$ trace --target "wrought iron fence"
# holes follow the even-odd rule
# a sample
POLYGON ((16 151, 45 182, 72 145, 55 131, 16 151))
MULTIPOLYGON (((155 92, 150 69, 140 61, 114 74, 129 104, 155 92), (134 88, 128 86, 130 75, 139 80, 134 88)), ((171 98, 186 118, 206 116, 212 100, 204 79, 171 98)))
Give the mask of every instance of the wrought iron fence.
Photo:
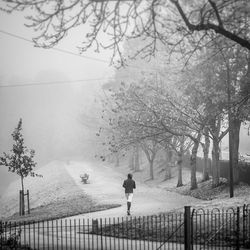
POLYGON ((126 250, 135 250, 192 249, 239 249, 241 246, 250 249, 250 205, 245 205, 242 207, 233 209, 221 210, 217 209, 209 210, 205 210, 201 209, 193 210, 189 207, 185 207, 185 211, 181 213, 174 213, 162 214, 155 216, 145 216, 133 217, 93 219, 70 219, 52 220, 36 222, 4 222, 0 223, 0 249, 40 249, 75 250, 79 249, 126 250))
POLYGON ((215 246, 222 249, 230 247, 234 249, 239 249, 240 247, 244 247, 250 250, 250 205, 244 205, 243 207, 231 208, 221 210, 217 208, 211 210, 207 210, 201 209, 193 210, 192 215, 192 244, 197 246, 192 249, 206 249, 211 248, 215 246))

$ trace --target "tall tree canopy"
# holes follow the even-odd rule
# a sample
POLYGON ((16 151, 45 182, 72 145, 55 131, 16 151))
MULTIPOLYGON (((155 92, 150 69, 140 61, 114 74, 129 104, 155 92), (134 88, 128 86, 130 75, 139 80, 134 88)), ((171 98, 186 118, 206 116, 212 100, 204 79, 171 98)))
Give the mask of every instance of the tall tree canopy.
POLYGON ((158 41, 171 49, 171 51, 180 51, 186 54, 194 53, 193 51, 213 42, 216 38, 225 38, 224 46, 238 44, 250 51, 250 27, 249 23, 250 3, 248 0, 196 0, 192 1, 184 0, 143 0, 129 1, 119 0, 115 1, 103 0, 53 0, 49 1, 45 0, 3 0, 0 6, 2 10, 9 12, 28 10, 29 13, 27 26, 35 28, 36 34, 34 41, 37 46, 45 47, 49 47, 53 46, 66 36, 71 29, 80 25, 84 24, 87 31, 83 39, 81 50, 85 50, 93 46, 98 51, 100 47, 113 49, 114 56, 118 54, 123 61, 121 46, 124 40, 138 38, 147 39, 147 43, 137 52, 142 52, 148 55, 152 55, 156 51, 158 41), (104 33, 107 39, 103 38, 104 33))

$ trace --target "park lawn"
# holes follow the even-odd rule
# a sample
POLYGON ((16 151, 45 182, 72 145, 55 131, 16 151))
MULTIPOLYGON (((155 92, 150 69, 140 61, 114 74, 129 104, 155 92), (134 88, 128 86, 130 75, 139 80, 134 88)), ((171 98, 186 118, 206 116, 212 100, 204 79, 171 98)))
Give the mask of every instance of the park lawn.
MULTIPOLYGON (((37 221, 62 218, 81 214, 104 210, 120 206, 120 204, 103 204, 87 194, 75 182, 65 169, 65 163, 63 162, 55 161, 39 169, 38 173, 43 175, 43 178, 27 178, 26 185, 30 192, 30 213, 20 217, 19 215, 18 200, 18 193, 19 183, 18 181, 11 184, 6 194, 2 197, 1 204, 0 218, 4 221, 37 221)), ((81 185, 89 185, 87 184, 80 184, 81 185)))
POLYGON ((31 209, 30 213, 20 217, 18 213, 16 213, 11 216, 7 217, 6 220, 11 221, 19 222, 23 221, 27 222, 34 221, 39 221, 56 219, 60 219, 76 215, 94 212, 108 209, 118 207, 121 205, 119 204, 100 204, 94 201, 89 197, 83 194, 78 193, 64 200, 60 200, 41 206, 31 209))
POLYGON ((23 221, 27 222, 34 221, 39 221, 57 219, 73 216, 86 213, 94 212, 108 209, 118 207, 121 205, 119 204, 100 204, 94 201, 89 197, 83 194, 78 193, 64 200, 60 200, 44 205, 31 209, 30 213, 20 217, 18 213, 16 213, 5 220, 19 222, 23 221))

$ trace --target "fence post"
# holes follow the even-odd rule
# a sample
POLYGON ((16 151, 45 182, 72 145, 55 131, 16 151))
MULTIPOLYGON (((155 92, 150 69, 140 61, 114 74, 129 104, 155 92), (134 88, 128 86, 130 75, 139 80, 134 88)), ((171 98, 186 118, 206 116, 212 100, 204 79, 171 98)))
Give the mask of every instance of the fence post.
POLYGON ((241 208, 237 207, 237 212, 236 225, 237 243, 236 250, 239 250, 240 248, 240 209, 241 208))
POLYGON ((93 232, 97 234, 98 232, 98 219, 92 219, 92 232, 93 232))
POLYGON ((184 240, 185 250, 191 250, 191 207, 189 206, 185 206, 184 209, 185 209, 184 212, 184 240))
POLYGON ((4 230, 3 227, 3 223, 0 219, 0 246, 1 248, 0 249, 2 249, 3 243, 3 234, 4 230))
POLYGON ((246 213, 246 206, 244 203, 243 210, 243 245, 245 245, 246 237, 246 216, 247 218, 246 213))
POLYGON ((100 219, 100 223, 101 235, 101 250, 103 250, 103 237, 102 224, 102 219, 100 219))

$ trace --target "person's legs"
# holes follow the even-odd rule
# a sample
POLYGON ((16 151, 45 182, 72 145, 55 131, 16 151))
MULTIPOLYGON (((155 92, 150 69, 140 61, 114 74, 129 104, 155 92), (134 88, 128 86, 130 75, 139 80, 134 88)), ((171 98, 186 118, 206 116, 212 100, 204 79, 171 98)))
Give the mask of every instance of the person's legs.
POLYGON ((128 203, 130 203, 129 200, 129 193, 125 193, 126 198, 127 202, 127 215, 131 214, 130 213, 129 211, 131 204, 128 203))
POLYGON ((133 195, 132 193, 128 193, 127 195, 126 193, 127 201, 127 214, 130 215, 130 210, 132 201, 133 195))
POLYGON ((130 212, 131 202, 127 202, 127 214, 130 215, 130 212))

